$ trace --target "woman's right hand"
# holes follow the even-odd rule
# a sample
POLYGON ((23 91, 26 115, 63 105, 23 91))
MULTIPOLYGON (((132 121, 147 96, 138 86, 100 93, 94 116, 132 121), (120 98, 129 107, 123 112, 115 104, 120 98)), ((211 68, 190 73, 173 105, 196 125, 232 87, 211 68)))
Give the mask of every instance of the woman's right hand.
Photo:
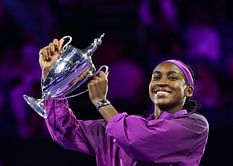
POLYGON ((63 39, 59 40, 58 39, 54 39, 53 42, 49 43, 50 44, 46 46, 41 49, 40 48, 39 55, 39 62, 40 66, 43 71, 42 70, 43 78, 45 78, 46 77, 50 69, 55 63, 60 56, 60 54, 64 41, 63 39))

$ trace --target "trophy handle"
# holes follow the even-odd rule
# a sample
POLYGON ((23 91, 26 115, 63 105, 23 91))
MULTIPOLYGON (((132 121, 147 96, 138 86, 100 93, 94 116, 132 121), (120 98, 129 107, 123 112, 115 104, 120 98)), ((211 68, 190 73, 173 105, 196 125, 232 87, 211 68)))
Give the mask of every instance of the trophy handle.
MULTIPOLYGON (((105 68, 104 73, 108 76, 109 71, 109 67, 107 65, 104 65, 100 66, 100 67, 95 73, 93 76, 97 76, 95 75, 99 74, 100 70, 101 72, 103 68, 104 70, 105 68)), ((78 94, 73 95, 65 97, 65 98, 69 99, 67 98, 72 98, 78 96, 87 92, 88 92, 88 89, 87 89, 83 91, 78 93, 78 94)))
POLYGON ((94 75, 100 74, 98 73, 103 69, 105 69, 104 72, 107 76, 109 72, 109 67, 107 65, 104 65, 100 66, 100 67, 96 72, 94 75))
POLYGON ((65 41, 65 39, 69 39, 69 40, 62 48, 62 52, 65 52, 68 47, 68 46, 71 42, 72 41, 72 37, 70 36, 65 36, 61 38, 65 41))

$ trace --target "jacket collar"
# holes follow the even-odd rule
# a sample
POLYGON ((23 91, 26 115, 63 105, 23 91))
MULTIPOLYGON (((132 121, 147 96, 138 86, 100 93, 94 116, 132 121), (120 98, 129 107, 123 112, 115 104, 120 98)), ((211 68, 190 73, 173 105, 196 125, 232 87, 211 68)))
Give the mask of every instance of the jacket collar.
MULTIPOLYGON (((161 114, 158 119, 169 119, 167 120, 173 119, 182 115, 183 115, 187 114, 187 110, 185 109, 181 109, 183 110, 180 110, 174 113, 170 113, 165 111, 161 113, 161 114)), ((146 118, 149 120, 155 119, 154 118, 154 113, 152 113, 146 118)))
POLYGON ((173 119, 182 115, 183 115, 187 114, 187 110, 185 109, 183 109, 174 113, 170 113, 165 111, 166 112, 162 112, 158 119, 169 119, 167 120, 172 119, 173 119))

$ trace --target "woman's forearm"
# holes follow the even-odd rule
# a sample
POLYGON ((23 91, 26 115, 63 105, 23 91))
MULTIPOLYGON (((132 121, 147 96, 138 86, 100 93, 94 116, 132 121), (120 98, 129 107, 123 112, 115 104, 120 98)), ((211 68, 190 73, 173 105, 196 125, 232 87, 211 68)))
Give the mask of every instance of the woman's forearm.
POLYGON ((103 118, 108 122, 110 120, 111 120, 112 117, 118 114, 117 110, 110 104, 111 105, 102 106, 104 107, 99 108, 99 111, 103 118))

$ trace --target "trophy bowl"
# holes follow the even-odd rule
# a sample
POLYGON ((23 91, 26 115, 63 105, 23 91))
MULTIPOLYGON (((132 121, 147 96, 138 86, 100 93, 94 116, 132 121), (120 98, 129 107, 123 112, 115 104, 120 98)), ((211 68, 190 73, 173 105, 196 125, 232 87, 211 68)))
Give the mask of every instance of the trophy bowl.
POLYGON ((86 82, 92 77, 96 75, 103 69, 105 69, 104 73, 108 73, 108 66, 102 65, 97 71, 92 61, 92 56, 98 47, 98 46, 102 44, 102 38, 104 37, 104 33, 98 38, 94 39, 94 42, 90 44, 87 48, 83 49, 79 49, 69 44, 72 40, 72 36, 67 36, 63 37, 64 40, 68 38, 69 40, 62 48, 60 56, 54 65, 50 69, 45 79, 41 79, 41 84, 42 98, 38 99, 25 95, 23 95, 24 99, 31 108, 41 116, 44 118, 47 118, 47 113, 44 107, 44 101, 50 99, 58 98, 62 96, 66 98, 74 97, 82 94, 88 90, 86 90, 75 95, 67 97, 68 93, 69 94, 86 82))

